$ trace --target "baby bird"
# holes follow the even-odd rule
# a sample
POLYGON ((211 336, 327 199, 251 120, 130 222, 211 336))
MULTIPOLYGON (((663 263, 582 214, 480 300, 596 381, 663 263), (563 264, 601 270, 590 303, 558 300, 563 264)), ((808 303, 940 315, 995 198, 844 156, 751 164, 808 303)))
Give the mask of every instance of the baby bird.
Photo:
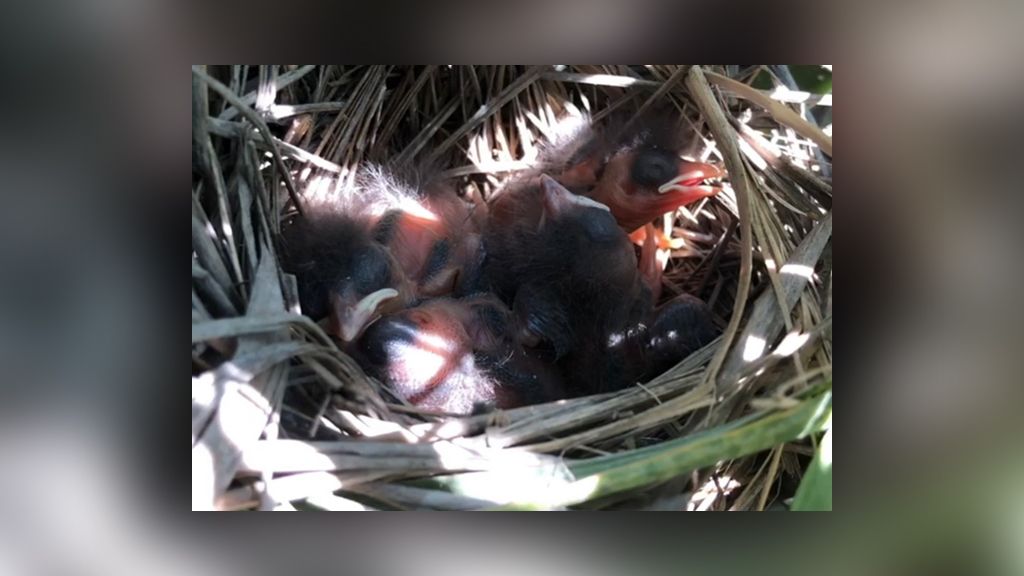
POLYGON ((646 333, 644 337, 644 353, 642 381, 647 381, 663 373, 714 340, 719 333, 712 320, 711 312, 703 301, 689 294, 681 294, 653 310, 646 322, 646 333))
POLYGON ((305 206, 305 216, 295 218, 283 231, 286 271, 296 274, 302 311, 316 320, 326 319, 330 333, 345 343, 354 341, 365 327, 382 315, 403 309, 421 298, 445 295, 459 290, 479 276, 480 244, 479 220, 451 188, 409 172, 403 177, 395 171, 368 165, 352 185, 311 198, 305 206))
POLYGON ((374 227, 374 238, 386 247, 394 255, 405 275, 416 284, 418 297, 435 297, 453 293, 464 294, 472 293, 478 280, 481 261, 481 229, 486 217, 485 211, 471 205, 458 196, 453 188, 446 183, 435 180, 429 171, 387 171, 376 166, 367 170, 359 180, 361 193, 384 200, 377 205, 382 212, 374 227))
POLYGON ((718 188, 701 184, 707 179, 720 178, 725 172, 711 164, 681 160, 680 155, 686 146, 687 135, 676 118, 664 112, 649 112, 628 123, 613 120, 603 127, 593 127, 582 131, 568 144, 555 151, 546 168, 561 183, 577 194, 585 195, 608 206, 618 223, 627 232, 632 232, 661 215, 698 200, 719 193, 718 188))
POLYGON ((514 341, 509 309, 492 295, 478 295, 461 299, 441 298, 427 301, 415 307, 386 316, 369 326, 353 353, 366 369, 389 387, 399 397, 420 408, 454 414, 468 414, 490 408, 508 408, 554 400, 565 396, 558 371, 514 341))
POLYGON ((512 307, 517 341, 557 364, 562 370, 568 395, 575 396, 616 390, 656 376, 716 337, 710 313, 698 298, 680 296, 655 309, 656 294, 660 294, 660 269, 654 265, 653 239, 648 241, 639 263, 633 246, 605 206, 573 193, 552 178, 545 175, 514 184, 497 197, 491 206, 491 220, 484 236, 486 255, 485 276, 494 292, 512 307))
POLYGON ((574 194, 547 175, 517 183, 496 198, 491 207, 491 218, 484 237, 486 255, 485 275, 492 289, 512 307, 518 341, 562 365, 570 393, 574 395, 617 389, 632 383, 635 375, 629 357, 643 352, 637 329, 652 304, 650 292, 640 278, 635 252, 624 231, 618 226, 606 206, 574 194))
POLYGON ((406 276, 394 256, 382 245, 374 240, 370 222, 357 213, 331 212, 311 212, 307 209, 307 216, 294 221, 283 230, 285 254, 285 270, 296 275, 300 302, 304 314, 315 320, 326 320, 329 333, 346 343, 354 340, 363 328, 382 314, 402 309, 412 303, 416 296, 415 286, 406 276))

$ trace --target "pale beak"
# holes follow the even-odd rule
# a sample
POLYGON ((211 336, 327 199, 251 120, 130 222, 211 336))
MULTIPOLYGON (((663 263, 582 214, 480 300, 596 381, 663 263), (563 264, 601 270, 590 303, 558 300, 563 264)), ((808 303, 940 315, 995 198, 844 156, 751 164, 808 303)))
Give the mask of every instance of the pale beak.
POLYGON ((331 297, 333 328, 336 335, 340 337, 346 343, 355 340, 369 324, 379 318, 381 305, 399 296, 399 292, 391 288, 386 288, 374 292, 366 296, 354 304, 347 304, 343 296, 334 293, 331 297))

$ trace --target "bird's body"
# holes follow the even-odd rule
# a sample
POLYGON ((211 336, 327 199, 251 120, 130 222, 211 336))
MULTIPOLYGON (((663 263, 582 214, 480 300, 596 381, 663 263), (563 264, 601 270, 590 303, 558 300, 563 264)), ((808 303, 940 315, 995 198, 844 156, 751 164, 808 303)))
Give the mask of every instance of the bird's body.
POLYGON ((353 185, 321 195, 305 205, 305 215, 296 217, 283 231, 287 270, 297 275, 303 312, 317 320, 327 318, 331 332, 345 343, 354 340, 367 325, 383 314, 400 310, 423 298, 440 296, 460 291, 478 276, 480 240, 478 222, 469 206, 456 195, 453 189, 427 179, 403 177, 381 167, 368 167, 353 185))
POLYGON ((548 154, 541 168, 573 192, 589 197, 608 206, 617 221, 626 232, 633 232, 661 215, 718 192, 717 188, 701 184, 707 179, 720 178, 724 173, 720 168, 707 163, 682 160, 680 155, 695 135, 683 129, 678 116, 662 111, 644 113, 629 122, 617 119, 600 126, 589 126, 576 134, 567 143, 554 147, 548 154))
POLYGON ((713 323, 711 312, 703 301, 691 295, 682 294, 651 310, 645 323, 646 331, 644 342, 644 366, 642 380, 649 380, 663 373, 715 339, 718 335, 718 330, 713 323))
POLYGON ((433 297, 457 293, 469 293, 474 290, 470 285, 478 274, 481 226, 486 214, 478 214, 478 207, 469 204, 459 197, 451 186, 422 173, 404 174, 377 168, 367 169, 358 181, 360 193, 388 200, 378 205, 381 212, 374 225, 375 240, 386 246, 395 257, 407 277, 415 282, 419 297, 433 297))
POLYGON ((403 308, 416 300, 415 287, 405 275, 394 256, 382 245, 374 240, 371 222, 356 215, 333 211, 311 213, 291 223, 283 232, 285 248, 285 269, 296 275, 302 312, 315 320, 326 319, 330 332, 343 341, 352 341, 366 325, 381 314, 403 308))
POLYGON ((631 383, 630 353, 633 348, 641 349, 637 329, 651 303, 649 291, 640 279, 634 250, 627 237, 604 206, 572 193, 549 177, 541 176, 538 180, 521 183, 498 198, 491 207, 491 218, 484 240, 487 255, 486 276, 495 292, 512 307, 520 342, 541 351, 564 367, 568 388, 577 395, 620 388, 631 383))
POLYGON ((511 408, 565 397, 557 370, 517 343, 512 332, 511 312, 494 296, 482 295, 459 299, 438 298, 384 317, 370 326, 359 341, 354 353, 364 366, 401 398, 418 407, 447 413, 464 414, 485 408, 511 408))

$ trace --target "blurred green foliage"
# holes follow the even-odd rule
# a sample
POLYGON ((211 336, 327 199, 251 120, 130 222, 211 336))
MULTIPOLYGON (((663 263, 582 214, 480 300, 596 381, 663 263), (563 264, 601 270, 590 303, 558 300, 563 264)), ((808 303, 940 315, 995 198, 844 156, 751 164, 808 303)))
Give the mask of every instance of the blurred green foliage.
POLYGON ((830 427, 818 448, 818 452, 806 474, 797 492, 793 506, 793 511, 832 511, 832 431, 830 427))

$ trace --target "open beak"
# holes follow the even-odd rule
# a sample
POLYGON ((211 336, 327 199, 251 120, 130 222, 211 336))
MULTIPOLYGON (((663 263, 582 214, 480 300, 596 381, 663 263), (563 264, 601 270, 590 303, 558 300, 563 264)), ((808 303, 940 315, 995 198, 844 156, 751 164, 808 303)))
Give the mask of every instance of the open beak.
POLYGON ((709 179, 721 178, 725 175, 724 171, 718 167, 707 163, 684 161, 679 163, 677 176, 658 188, 658 195, 670 195, 673 199, 672 203, 680 206, 691 203, 702 198, 713 196, 721 190, 715 186, 703 185, 703 182, 709 179))
POLYGON ((725 173, 721 169, 711 164, 678 160, 675 165, 676 173, 669 181, 656 188, 638 183, 629 173, 629 159, 625 155, 621 160, 608 163, 602 182, 594 189, 594 196, 612 207, 612 211, 620 226, 630 234, 655 218, 701 199, 716 195, 720 192, 720 187, 704 184, 705 180, 722 177, 725 173))
POLYGON ((332 294, 331 299, 331 328, 333 333, 346 343, 351 342, 357 338, 367 326, 380 317, 383 312, 382 308, 385 304, 399 296, 399 292, 391 288, 385 288, 372 293, 357 301, 339 294, 332 294))

